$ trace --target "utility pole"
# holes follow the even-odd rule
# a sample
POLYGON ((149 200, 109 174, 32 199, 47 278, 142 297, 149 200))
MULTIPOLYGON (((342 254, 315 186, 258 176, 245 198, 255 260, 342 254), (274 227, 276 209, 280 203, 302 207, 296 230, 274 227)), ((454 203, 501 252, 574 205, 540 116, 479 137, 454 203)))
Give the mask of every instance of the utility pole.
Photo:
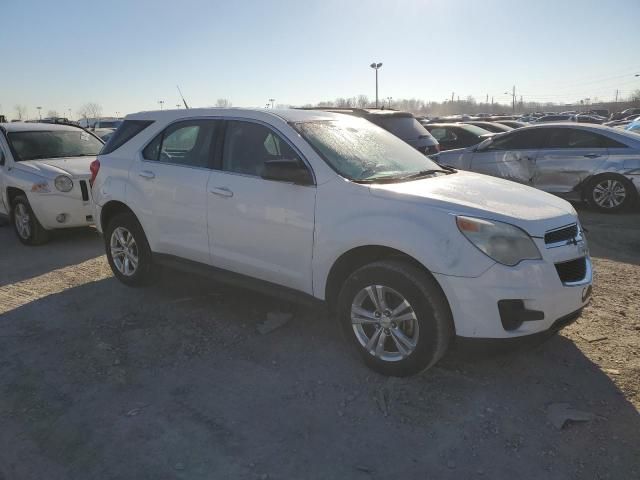
POLYGON ((163 110, 164 100, 159 100, 158 102, 160 105, 160 109, 163 110))
POLYGON ((616 88, 615 95, 615 103, 619 102, 618 101, 619 90, 617 89, 616 88))
POLYGON ((454 93, 456 92, 452 92, 451 101, 452 104, 454 101, 454 93))
POLYGON ((274 98, 270 98, 269 101, 271 103, 271 107, 272 109, 274 108, 274 104, 275 100, 274 98))
POLYGON ((391 105, 392 97, 388 96, 390 97, 387 97, 388 103, 388 108, 391 109, 391 105))
POLYGON ((488 104, 489 103, 488 100, 489 96, 490 95, 486 94, 486 99, 485 103, 488 104))
POLYGON ((370 64, 370 67, 374 69, 375 71, 375 75, 376 95, 375 108, 377 109, 379 105, 378 102, 378 71, 379 69, 383 64, 379 62, 378 63, 374 62, 370 64))
POLYGON ((513 89, 513 94, 512 92, 513 98, 513 113, 516 113, 516 87, 514 84, 513 89))
POLYGON ((39 116, 40 121, 42 117, 41 116, 41 111, 42 107, 40 106, 35 107, 37 108, 39 115, 39 116))

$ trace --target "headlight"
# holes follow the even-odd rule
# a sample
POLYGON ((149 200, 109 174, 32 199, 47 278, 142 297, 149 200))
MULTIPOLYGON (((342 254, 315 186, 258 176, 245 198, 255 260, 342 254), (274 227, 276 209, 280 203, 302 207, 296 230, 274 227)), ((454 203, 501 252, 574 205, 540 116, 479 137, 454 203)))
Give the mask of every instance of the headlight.
POLYGON ((56 177, 54 183, 56 189, 62 192, 69 192, 73 187, 73 183, 72 179, 67 176, 63 175, 59 175, 61 176, 56 177))
POLYGON ((509 224, 496 221, 468 217, 458 216, 456 222, 459 229, 464 236, 480 250, 495 261, 508 266, 514 266, 523 260, 529 260, 541 259, 539 251, 530 236, 520 228, 509 224))

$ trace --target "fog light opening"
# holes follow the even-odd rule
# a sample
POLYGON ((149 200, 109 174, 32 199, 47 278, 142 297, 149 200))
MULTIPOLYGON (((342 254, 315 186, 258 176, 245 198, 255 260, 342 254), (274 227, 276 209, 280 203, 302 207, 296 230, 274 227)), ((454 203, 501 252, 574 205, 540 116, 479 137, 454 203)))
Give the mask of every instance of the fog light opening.
POLYGON ((67 215, 63 213, 56 216, 56 221, 59 223, 63 223, 66 221, 67 217, 67 215))

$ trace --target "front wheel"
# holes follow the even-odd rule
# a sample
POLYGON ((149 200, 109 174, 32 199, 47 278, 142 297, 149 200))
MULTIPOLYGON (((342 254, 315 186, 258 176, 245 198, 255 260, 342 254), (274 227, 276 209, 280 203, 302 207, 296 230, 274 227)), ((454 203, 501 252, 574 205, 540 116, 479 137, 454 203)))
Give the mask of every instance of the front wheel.
POLYGON ((408 262, 393 260, 374 262, 357 270, 344 282, 338 301, 338 311, 341 323, 346 335, 369 367, 383 375, 406 376, 415 374, 432 366, 444 355, 454 333, 452 315, 447 301, 437 282, 426 272, 408 262))
POLYGON ((131 286, 140 286, 148 283, 153 268, 151 251, 142 227, 133 213, 120 213, 110 220, 105 231, 105 246, 107 258, 114 275, 122 282, 131 286))
POLYGON ((11 216, 13 223, 14 229, 19 239, 23 244, 31 246, 45 244, 49 239, 49 232, 41 225, 32 209, 26 196, 22 195, 18 195, 12 200, 11 216))
POLYGON ((605 212, 617 212, 623 210, 632 205, 636 196, 635 186, 624 178, 617 175, 608 174, 595 177, 589 184, 587 188, 587 199, 591 206, 600 211, 605 212))

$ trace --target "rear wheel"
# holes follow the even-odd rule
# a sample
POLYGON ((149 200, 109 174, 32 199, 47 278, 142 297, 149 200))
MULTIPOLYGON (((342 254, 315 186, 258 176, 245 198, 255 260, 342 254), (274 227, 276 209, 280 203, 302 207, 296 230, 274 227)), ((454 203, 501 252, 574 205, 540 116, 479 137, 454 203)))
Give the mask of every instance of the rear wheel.
POLYGON ((144 232, 135 215, 127 212, 115 215, 109 222, 105 232, 105 244, 107 259, 115 276, 124 283, 131 286, 138 286, 146 284, 150 279, 153 266, 151 252, 144 232))
POLYGON ((430 275, 408 262, 391 260, 372 263, 357 270, 345 281, 338 300, 338 309, 341 323, 346 335, 369 367, 382 374, 396 376, 408 376, 428 368, 434 364, 444 355, 453 335, 453 321, 447 301, 439 286, 430 275))
POLYGON ((589 184, 587 188, 587 199, 591 206, 598 210, 605 212, 615 212, 623 210, 632 205, 636 197, 636 191, 634 185, 623 177, 612 174, 606 174, 594 178, 589 184))
POLYGON ((49 233, 39 222, 32 209, 26 196, 22 195, 18 195, 13 199, 11 211, 11 216, 14 229, 19 239, 23 244, 32 246, 46 243, 49 238, 49 233))

